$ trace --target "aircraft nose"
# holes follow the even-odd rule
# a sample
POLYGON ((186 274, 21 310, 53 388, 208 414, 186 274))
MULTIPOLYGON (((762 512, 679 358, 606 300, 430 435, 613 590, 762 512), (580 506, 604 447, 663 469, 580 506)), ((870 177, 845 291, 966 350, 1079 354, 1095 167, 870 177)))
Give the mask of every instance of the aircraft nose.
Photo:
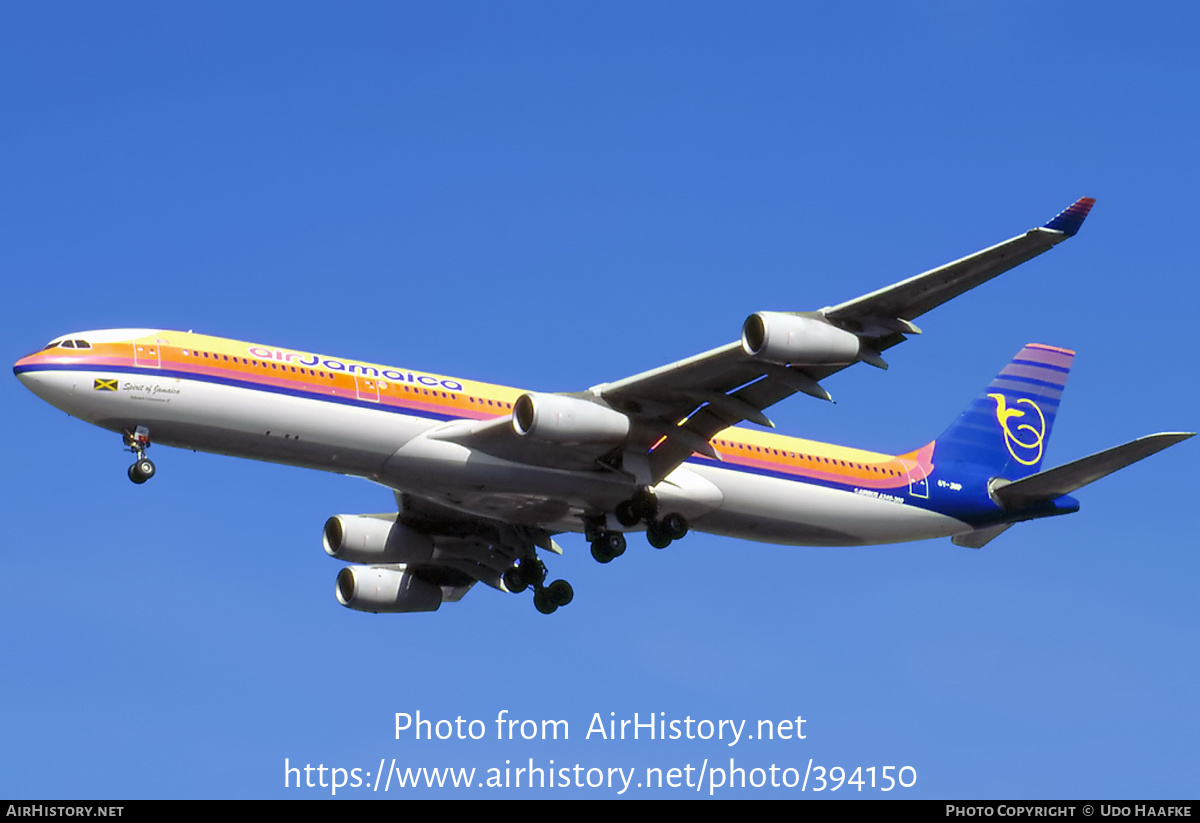
POLYGON ((43 400, 61 408, 73 393, 75 382, 62 373, 41 368, 36 355, 29 355, 17 361, 13 368, 15 375, 26 388, 43 400))
POLYGON ((25 387, 40 397, 44 397, 43 385, 44 381, 41 374, 37 371, 28 369, 28 358, 24 358, 16 363, 13 370, 15 375, 25 387))
POLYGON ((28 370, 32 364, 35 355, 28 355, 16 361, 13 367, 14 374, 23 384, 29 387, 30 383, 31 374, 28 370))

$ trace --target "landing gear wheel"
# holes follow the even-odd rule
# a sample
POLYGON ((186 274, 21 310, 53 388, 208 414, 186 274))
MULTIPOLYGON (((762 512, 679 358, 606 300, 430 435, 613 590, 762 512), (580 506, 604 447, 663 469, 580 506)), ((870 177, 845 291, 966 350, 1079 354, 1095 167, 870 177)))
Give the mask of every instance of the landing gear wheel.
POLYGON ((664 549, 672 543, 672 538, 668 534, 664 533, 658 525, 654 524, 649 527, 646 532, 647 540, 651 546, 657 549, 664 549))
POLYGON ((549 594, 549 589, 539 588, 534 595, 534 603, 536 610, 543 614, 552 614, 557 610, 558 606, 551 598, 549 594))
POLYGON ((631 511, 636 516, 637 521, 653 519, 657 514, 659 507, 657 497, 647 488, 640 488, 629 502, 631 511))
POLYGON ((514 566, 506 570, 502 576, 502 581, 505 587, 510 593, 517 594, 522 593, 528 586, 521 573, 519 567, 514 566))
POLYGON ((540 587, 546 576, 547 572, 545 567, 540 560, 534 559, 528 559, 522 561, 517 568, 522 580, 525 582, 526 586, 540 587))
POLYGON ((634 526, 640 521, 640 517, 636 513, 632 501, 624 501, 616 506, 615 511, 615 515, 619 523, 627 528, 634 526))
POLYGON ((545 589, 545 594, 549 601, 559 607, 568 605, 573 599, 574 594, 571 586, 566 580, 558 580, 545 589))
POLYGON ((663 534, 673 540, 679 540, 686 536, 688 532, 688 525, 686 519, 681 515, 677 513, 669 513, 660 520, 658 525, 663 534))
POLYGON ((142 484, 155 475, 156 469, 155 464, 149 459, 141 456, 135 463, 130 466, 127 472, 130 480, 136 484, 142 484))
POLYGON ((591 543, 591 553, 594 559, 601 563, 607 563, 625 552, 627 545, 624 535, 619 532, 603 532, 591 543))

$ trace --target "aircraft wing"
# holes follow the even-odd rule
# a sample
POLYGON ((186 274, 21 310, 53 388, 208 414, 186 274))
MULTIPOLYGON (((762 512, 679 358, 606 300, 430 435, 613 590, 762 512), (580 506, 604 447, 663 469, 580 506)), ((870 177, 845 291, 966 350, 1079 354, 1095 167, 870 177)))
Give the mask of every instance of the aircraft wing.
POLYGON ((339 601, 351 609, 375 612, 424 612, 437 610, 442 603, 459 601, 478 581, 501 590, 516 592, 535 586, 535 603, 546 614, 571 601, 572 592, 568 583, 557 581, 544 588, 545 567, 536 557, 537 548, 562 554, 549 533, 544 529, 519 525, 471 514, 403 492, 396 492, 397 514, 336 515, 327 521, 324 532, 325 551, 333 557, 352 564, 339 571, 336 590, 339 601))
POLYGON ((457 602, 478 581, 494 588, 503 588, 502 575, 519 559, 534 557, 536 548, 562 555, 562 550, 546 530, 512 524, 471 515, 397 491, 398 522, 430 537, 433 549, 428 556, 408 558, 404 564, 390 566, 441 588, 443 602, 457 602))
POLYGON ((860 360, 886 369, 880 353, 921 331, 911 322, 926 312, 1040 254, 1077 233, 1094 203, 1094 198, 1081 198, 1045 225, 961 259, 846 302, 814 312, 752 315, 744 329, 743 340, 631 377, 593 387, 590 392, 634 421, 627 446, 632 452, 644 447, 649 451, 652 482, 659 481, 695 452, 720 459, 709 440, 721 430, 744 420, 771 426, 763 410, 799 391, 825 400, 830 397, 818 381, 860 360), (855 355, 827 362, 805 363, 753 355, 748 334, 766 336, 766 324, 779 318, 805 318, 807 327, 848 340, 847 332, 858 339, 855 355))
POLYGON ((889 325, 893 333, 905 331, 903 321, 909 321, 1014 267, 1037 256, 1076 234, 1095 202, 1093 198, 1081 198, 1045 225, 956 261, 823 311, 831 322, 857 325, 878 339, 881 350, 902 341, 903 337, 889 338, 889 325))

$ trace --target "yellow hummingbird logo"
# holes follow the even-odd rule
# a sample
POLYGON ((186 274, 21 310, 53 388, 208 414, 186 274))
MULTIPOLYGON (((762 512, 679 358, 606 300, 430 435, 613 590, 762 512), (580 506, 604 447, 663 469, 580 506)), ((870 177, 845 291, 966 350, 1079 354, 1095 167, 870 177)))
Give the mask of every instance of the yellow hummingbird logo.
POLYGON ((997 401, 996 417, 1004 433, 1006 446, 1011 456, 1021 464, 1027 466, 1035 465, 1041 460, 1046 427, 1044 415, 1035 402, 1027 398, 1019 398, 1014 405, 1029 405, 1039 420, 1036 426, 1027 421, 1021 422, 1026 415, 1025 411, 1015 408, 1007 408, 1005 395, 998 393, 992 393, 987 396, 997 401), (1027 460, 1018 454, 1018 450, 1027 455, 1034 454, 1027 460), (1019 424, 1013 430, 1012 425, 1014 421, 1019 424))

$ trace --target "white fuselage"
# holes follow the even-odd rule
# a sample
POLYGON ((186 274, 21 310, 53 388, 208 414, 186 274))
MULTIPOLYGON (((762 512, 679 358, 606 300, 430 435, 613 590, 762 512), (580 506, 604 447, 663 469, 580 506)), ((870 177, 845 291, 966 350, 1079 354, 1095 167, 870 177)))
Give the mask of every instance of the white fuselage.
MULTIPOLYGON (((554 532, 583 530, 582 514, 599 507, 607 510, 630 493, 618 474, 548 468, 497 458, 451 442, 424 437, 440 422, 383 408, 342 404, 155 372, 111 371, 90 366, 76 370, 64 368, 19 370, 20 380, 39 397, 72 415, 118 433, 145 426, 155 443, 360 476, 473 515, 528 522, 554 532), (94 390, 96 380, 118 380, 117 391, 94 390)), ((897 542, 947 536, 971 530, 967 523, 915 506, 906 495, 865 495, 856 491, 723 467, 712 460, 695 458, 673 472, 653 489, 665 507, 683 514, 695 530, 751 540, 785 544, 841 546, 897 542)))

